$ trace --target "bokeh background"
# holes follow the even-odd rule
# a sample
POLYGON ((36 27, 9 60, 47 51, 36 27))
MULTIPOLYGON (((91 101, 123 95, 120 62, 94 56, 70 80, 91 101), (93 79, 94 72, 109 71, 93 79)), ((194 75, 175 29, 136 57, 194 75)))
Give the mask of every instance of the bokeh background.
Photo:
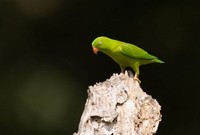
POLYGON ((162 113, 163 117, 157 133, 159 135, 178 135, 199 134, 200 106, 200 100, 199 96, 200 92, 199 78, 200 72, 199 42, 200 32, 200 10, 199 8, 200 2, 197 0, 126 0, 120 1, 112 0, 24 0, 0 0, 0 135, 70 135, 78 130, 78 126, 87 96, 87 87, 98 82, 104 81, 114 73, 120 73, 119 66, 101 52, 97 56, 93 54, 91 47, 92 40, 98 36, 104 35, 116 39, 136 44, 150 53, 155 55, 167 63, 163 64, 153 64, 141 67, 141 74, 140 78, 142 82, 141 87, 149 94, 156 98, 162 106, 162 113))

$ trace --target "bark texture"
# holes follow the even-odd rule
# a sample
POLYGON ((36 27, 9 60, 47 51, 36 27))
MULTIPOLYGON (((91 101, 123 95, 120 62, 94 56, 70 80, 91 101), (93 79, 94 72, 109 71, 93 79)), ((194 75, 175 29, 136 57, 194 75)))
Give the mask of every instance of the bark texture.
POLYGON ((138 82, 134 81, 133 78, 129 77, 127 72, 124 74, 115 74, 109 79, 103 82, 95 84, 94 86, 90 86, 88 90, 88 98, 86 102, 84 111, 80 120, 78 132, 73 135, 151 135, 157 132, 159 123, 161 120, 161 115, 160 113, 161 107, 158 102, 149 95, 146 94, 141 88, 138 82))

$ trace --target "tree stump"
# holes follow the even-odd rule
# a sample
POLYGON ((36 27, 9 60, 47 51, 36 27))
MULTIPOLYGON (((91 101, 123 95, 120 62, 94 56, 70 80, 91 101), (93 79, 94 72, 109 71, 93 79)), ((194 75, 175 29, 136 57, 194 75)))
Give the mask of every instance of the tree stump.
POLYGON ((115 74, 109 79, 103 82, 95 84, 94 86, 90 86, 88 90, 88 98, 86 102, 84 111, 80 120, 78 132, 73 135, 151 135, 157 132, 159 123, 161 120, 161 115, 160 113, 161 107, 158 102, 149 95, 146 94, 141 88, 138 82, 129 77, 127 71, 125 74, 121 73, 122 74, 115 74))

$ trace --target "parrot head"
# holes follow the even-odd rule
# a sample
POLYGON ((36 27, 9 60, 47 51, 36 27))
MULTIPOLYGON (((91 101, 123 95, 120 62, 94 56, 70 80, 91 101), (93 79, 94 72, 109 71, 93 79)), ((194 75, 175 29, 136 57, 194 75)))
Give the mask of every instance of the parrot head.
POLYGON ((102 36, 98 37, 92 42, 92 44, 93 51, 96 55, 98 52, 99 51, 109 50, 109 45, 108 44, 110 40, 109 38, 102 36))

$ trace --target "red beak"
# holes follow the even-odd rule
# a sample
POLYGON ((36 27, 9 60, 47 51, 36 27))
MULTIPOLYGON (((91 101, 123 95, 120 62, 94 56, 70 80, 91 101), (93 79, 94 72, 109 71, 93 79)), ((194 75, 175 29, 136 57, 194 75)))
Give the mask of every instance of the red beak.
POLYGON ((93 51, 96 55, 99 50, 98 49, 98 48, 94 47, 93 50, 93 51))

